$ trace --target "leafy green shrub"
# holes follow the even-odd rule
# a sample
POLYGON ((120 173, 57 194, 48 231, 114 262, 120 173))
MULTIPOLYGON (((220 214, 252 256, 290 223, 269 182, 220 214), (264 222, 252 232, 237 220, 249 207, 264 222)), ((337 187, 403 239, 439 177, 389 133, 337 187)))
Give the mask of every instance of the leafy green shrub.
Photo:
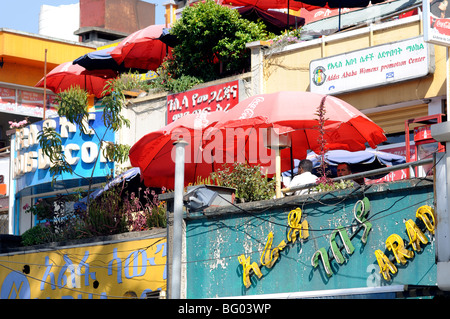
POLYGON ((82 218, 84 220, 80 230, 83 234, 84 237, 103 236, 117 234, 126 232, 126 223, 121 208, 121 193, 118 187, 114 187, 102 193, 103 194, 91 202, 88 209, 84 214, 82 218))
POLYGON ((179 42, 173 49, 172 58, 167 61, 168 73, 173 78, 179 78, 183 75, 191 76, 206 82, 227 76, 248 71, 250 64, 250 51, 245 47, 247 43, 268 38, 264 23, 260 22, 256 23, 242 18, 237 10, 216 4, 213 0, 206 0, 184 8, 181 18, 176 21, 171 29, 171 33, 178 38, 179 42))
POLYGON ((51 242, 55 239, 54 238, 52 231, 48 226, 49 225, 39 224, 26 231, 21 235, 22 239, 22 243, 24 246, 35 245, 51 242))
POLYGON ((221 169, 215 172, 211 173, 210 177, 217 185, 234 188, 236 189, 236 197, 241 199, 246 202, 264 200, 273 198, 275 194, 275 180, 269 180, 262 174, 259 165, 251 166, 246 163, 234 163, 232 167, 226 165, 221 169))
POLYGON ((176 93, 183 92, 189 90, 196 85, 203 83, 201 79, 188 75, 182 75, 177 78, 173 78, 170 73, 167 72, 167 61, 165 61, 158 70, 159 76, 150 83, 151 88, 161 89, 169 92, 176 93))

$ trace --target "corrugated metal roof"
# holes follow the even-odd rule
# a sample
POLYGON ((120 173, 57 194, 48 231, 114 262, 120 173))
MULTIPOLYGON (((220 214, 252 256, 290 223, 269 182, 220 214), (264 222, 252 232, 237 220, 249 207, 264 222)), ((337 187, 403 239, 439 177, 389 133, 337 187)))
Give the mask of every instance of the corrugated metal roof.
POLYGON ((375 5, 369 7, 339 15, 313 22, 306 25, 302 28, 302 38, 308 38, 312 36, 323 35, 328 35, 347 28, 363 24, 370 24, 396 13, 421 5, 422 0, 399 0, 375 5))

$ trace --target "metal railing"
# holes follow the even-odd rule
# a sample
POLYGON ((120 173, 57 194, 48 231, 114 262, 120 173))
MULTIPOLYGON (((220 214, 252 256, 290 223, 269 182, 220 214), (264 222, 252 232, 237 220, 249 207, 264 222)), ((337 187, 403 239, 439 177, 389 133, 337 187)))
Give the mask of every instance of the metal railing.
MULTIPOLYGON (((434 162, 434 158, 427 158, 429 159, 418 160, 420 161, 409 162, 393 166, 371 170, 369 171, 357 173, 340 177, 333 178, 332 181, 336 181, 362 178, 379 175, 408 168, 410 171, 414 172, 414 167, 420 166, 432 163, 434 162)), ((295 187, 289 188, 290 187, 281 189, 282 193, 292 192, 313 187, 317 185, 315 182, 310 184, 300 185, 295 187)))

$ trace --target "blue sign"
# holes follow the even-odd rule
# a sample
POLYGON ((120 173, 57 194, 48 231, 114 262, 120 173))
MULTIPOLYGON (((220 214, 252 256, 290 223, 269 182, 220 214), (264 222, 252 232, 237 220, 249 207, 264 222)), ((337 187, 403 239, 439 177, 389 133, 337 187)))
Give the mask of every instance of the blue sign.
POLYGON ((49 170, 51 164, 49 158, 40 149, 38 137, 44 126, 53 128, 61 135, 63 150, 66 160, 72 167, 74 174, 64 173, 57 177, 57 182, 66 188, 86 185, 91 178, 97 182, 104 181, 105 177, 110 174, 115 164, 107 160, 103 153, 105 142, 114 142, 114 132, 108 131, 104 125, 101 112, 89 113, 89 119, 85 121, 84 125, 86 133, 82 132, 78 125, 71 123, 64 117, 47 119, 27 126, 17 131, 15 137, 15 148, 13 168, 13 177, 16 181, 16 193, 23 192, 33 194, 51 190, 52 175, 49 170))

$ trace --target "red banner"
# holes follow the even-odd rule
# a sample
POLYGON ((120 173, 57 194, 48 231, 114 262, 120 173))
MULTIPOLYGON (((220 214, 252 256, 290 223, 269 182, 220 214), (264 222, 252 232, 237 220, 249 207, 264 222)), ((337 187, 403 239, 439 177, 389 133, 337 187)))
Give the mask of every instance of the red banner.
POLYGON ((15 89, 0 87, 0 103, 14 103, 16 98, 16 96, 15 89))
POLYGON ((219 110, 227 111, 236 105, 239 101, 239 80, 234 81, 207 87, 169 95, 167 97, 167 124, 171 123, 185 115, 198 112, 205 111, 209 112, 219 110))

